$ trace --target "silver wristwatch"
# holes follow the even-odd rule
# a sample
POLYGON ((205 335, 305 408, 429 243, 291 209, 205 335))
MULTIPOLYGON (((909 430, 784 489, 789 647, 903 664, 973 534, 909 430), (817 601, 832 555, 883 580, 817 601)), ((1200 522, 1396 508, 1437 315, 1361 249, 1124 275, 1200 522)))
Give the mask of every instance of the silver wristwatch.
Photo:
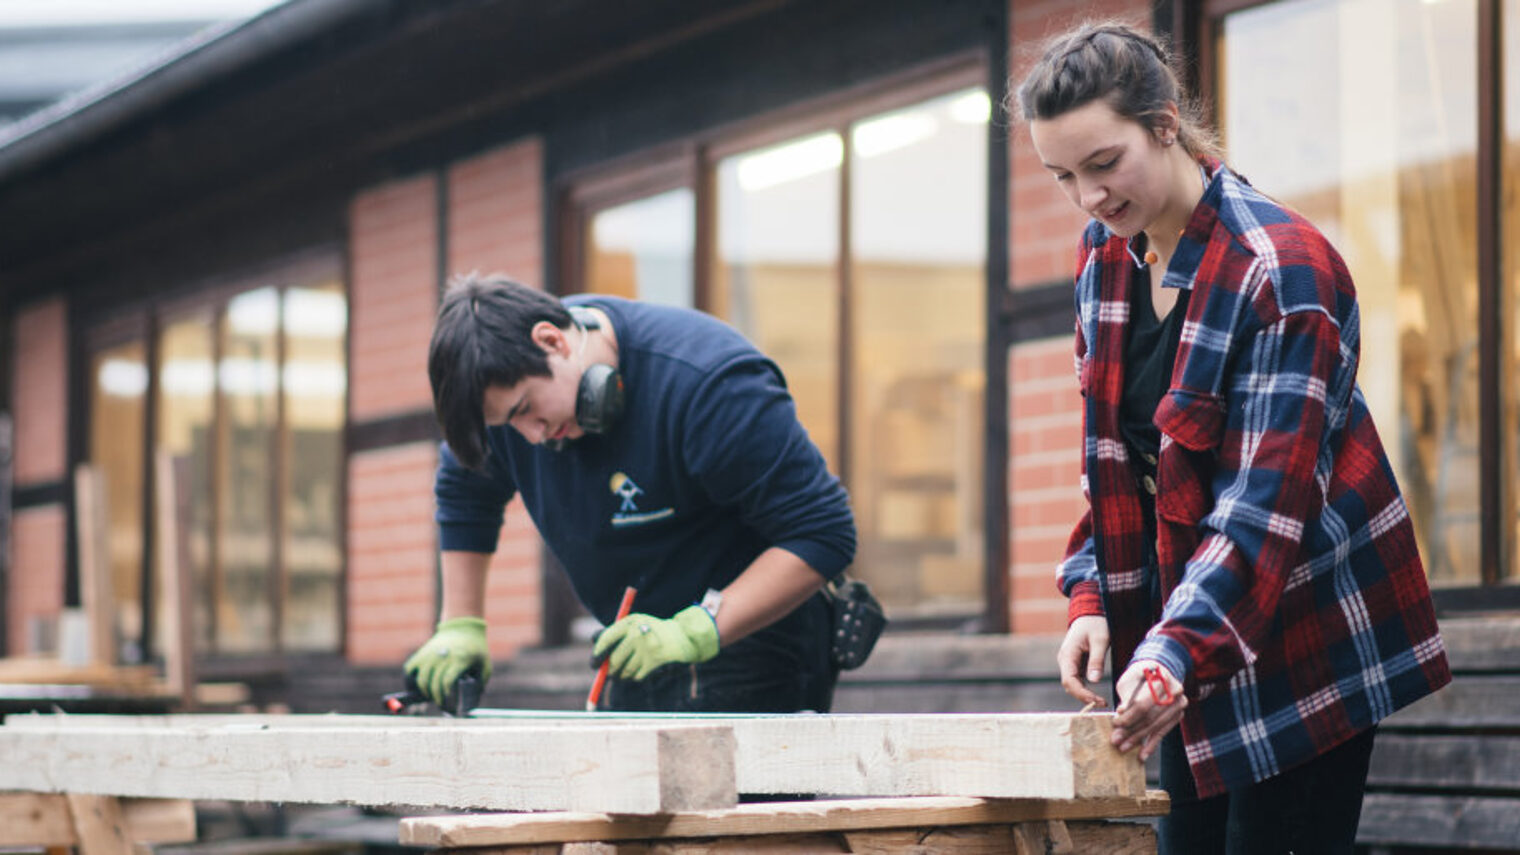
POLYGON ((698 605, 709 614, 715 622, 723 599, 723 593, 717 589, 708 588, 698 605))

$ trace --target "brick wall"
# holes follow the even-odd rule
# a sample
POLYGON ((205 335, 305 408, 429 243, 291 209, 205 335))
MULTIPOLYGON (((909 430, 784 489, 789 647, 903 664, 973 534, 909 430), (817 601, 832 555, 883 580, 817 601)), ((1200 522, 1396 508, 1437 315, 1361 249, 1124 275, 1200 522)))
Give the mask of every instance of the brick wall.
POLYGON ((66 513, 63 505, 55 504, 16 511, 13 517, 10 572, 9 580, 6 650, 13 654, 35 653, 28 641, 30 624, 37 619, 56 620, 63 606, 63 577, 65 561, 66 513))
MULTIPOLYGON (((1065 603, 1054 583, 1054 569, 1064 552, 1065 542, 1083 507, 1080 491, 1080 398, 1072 365, 1072 337, 1066 335, 1016 344, 1008 354, 1009 394, 1009 619, 1015 634, 1064 631, 1065 603)), ((1010 287, 1016 289, 1046 286, 1071 279, 1074 270, 1077 240, 1088 218, 1069 202, 1042 165, 1030 142, 1027 127, 1015 118, 1010 150, 1010 287)), ((1045 39, 1084 19, 1116 18, 1150 27, 1151 4, 1142 0, 1010 2, 1012 84, 1014 90, 1045 39)))
MULTIPOLYGON (((426 354, 436 308, 439 247, 447 247, 447 273, 501 272, 531 285, 543 284, 542 143, 532 138, 450 164, 444 171, 447 235, 439 234, 437 178, 421 177, 379 186, 360 195, 351 207, 351 420, 356 423, 431 412, 431 397, 426 374, 426 354)), ((433 441, 422 441, 353 453, 349 472, 348 655, 351 662, 397 663, 429 635, 436 612, 436 535, 431 487, 438 454, 433 441)), ((503 659, 540 639, 541 592, 540 569, 541 542, 519 500, 510 506, 488 580, 486 613, 494 658, 503 659)))
POLYGON ((542 143, 536 138, 500 148, 453 165, 448 171, 448 269, 451 275, 473 271, 501 273, 526 284, 542 287, 543 202, 542 143))
POLYGON ((435 612, 436 542, 431 484, 438 456, 434 442, 417 442, 390 448, 353 454, 349 459, 347 629, 348 660, 355 663, 398 663, 430 635, 435 612))
POLYGON ((15 374, 13 378, 15 426, 13 481, 19 487, 65 480, 67 465, 66 439, 67 435, 68 351, 67 309, 63 299, 54 299, 19 310, 14 320, 15 374))
MULTIPOLYGON (((14 374, 12 378, 14 425, 13 476, 15 488, 65 483, 67 472, 67 438, 68 342, 67 311, 64 299, 54 299, 18 310, 13 322, 14 374)), ((13 516, 8 588, 3 599, 7 612, 7 652, 28 653, 28 628, 35 618, 55 619, 63 605, 67 519, 64 505, 57 503, 17 509, 13 516)))
MULTIPOLYGON (((535 287, 543 287, 543 155, 541 142, 535 138, 498 148, 451 165, 448 171, 448 268, 450 275, 469 272, 500 273, 535 287)), ((522 647, 540 641, 542 543, 519 499, 511 502, 489 574, 486 595, 486 611, 493 657, 506 658, 522 647)))
MULTIPOLYGON (((438 229, 435 181, 426 177, 387 184, 359 195, 350 208, 350 356, 349 419, 354 424, 430 411, 432 402, 426 372, 426 353, 437 302, 438 229)), ((435 615, 436 540, 430 487, 437 454, 432 442, 413 442, 397 447, 351 454, 348 475, 347 635, 345 643, 349 658, 356 662, 398 662, 430 634, 435 615)))
POLYGON ((1066 601, 1055 584, 1054 570, 1083 507, 1080 494, 1081 434, 1080 396, 1072 367, 1071 339, 1062 337, 1023 344, 1012 349, 1009 360, 1011 445, 1009 460, 1010 520, 1010 621, 1016 633, 1060 632, 1065 629, 1066 601))
POLYGON ((431 409, 431 396, 426 371, 426 354, 437 303, 437 264, 438 242, 436 192, 433 178, 419 178, 379 187, 359 196, 351 206, 350 377, 349 417, 354 423, 431 409))

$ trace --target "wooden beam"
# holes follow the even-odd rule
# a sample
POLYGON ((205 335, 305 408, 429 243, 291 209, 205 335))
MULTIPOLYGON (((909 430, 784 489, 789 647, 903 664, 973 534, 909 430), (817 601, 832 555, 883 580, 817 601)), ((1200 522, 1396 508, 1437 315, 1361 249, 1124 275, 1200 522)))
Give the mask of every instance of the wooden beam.
MULTIPOLYGON (((59 794, 0 792, 0 847, 72 847, 80 844, 65 796, 59 794)), ((134 842, 157 843, 189 842, 197 839, 193 803, 179 799, 121 799, 121 806, 128 838, 134 842)))
POLYGON ((193 656, 193 604, 190 568, 185 560, 187 531, 182 521, 188 518, 188 498, 181 484, 188 480, 188 465, 182 460, 176 465, 176 458, 163 448, 155 448, 154 463, 156 570, 161 607, 157 619, 166 631, 159 634, 163 640, 164 679, 167 693, 179 697, 182 709, 194 710, 197 700, 193 656))
POLYGON ((1408 790, 1456 789, 1474 793, 1481 791, 1520 791, 1520 736, 1484 735, 1408 734, 1391 731, 1378 734, 1374 743, 1367 783, 1374 788, 1398 788, 1408 790))
POLYGON ((1370 793, 1365 796, 1357 837, 1358 845, 1414 846, 1447 849, 1487 849, 1512 850, 1520 836, 1520 812, 1516 812, 1514 799, 1499 797, 1436 796, 1387 793, 1370 793))
POLYGON ((1520 696, 1520 677, 1512 674, 1487 675, 1461 674, 1450 684, 1439 692, 1429 695, 1389 716, 1380 723, 1380 732, 1426 728, 1512 728, 1515 722, 1514 699, 1520 696))
POLYGON ((813 715, 754 717, 733 722, 739 753, 737 769, 739 791, 749 793, 803 793, 874 796, 945 795, 1059 799, 1141 795, 1145 792, 1144 769, 1136 754, 1120 754, 1110 743, 1112 714, 1013 714, 813 715))
POLYGON ((104 478, 96 468, 88 464, 76 466, 74 498, 78 554, 79 590, 89 632, 88 649, 89 663, 99 665, 115 664, 115 604, 109 546, 109 522, 104 478))
POLYGON ((970 825, 988 825, 1040 821, 1149 816, 1167 813, 1170 804, 1165 792, 1151 791, 1140 797, 1089 798, 1077 800, 956 798, 952 797, 883 798, 742 804, 730 809, 687 812, 648 818, 614 816, 608 813, 575 812, 488 814, 404 818, 400 823, 399 842, 405 845, 451 848, 520 845, 556 842, 629 840, 762 834, 831 832, 970 825))
MULTIPOLYGON (((459 740, 485 738, 476 734, 500 731, 586 729, 609 734, 627 728, 703 725, 731 730, 735 747, 733 766, 737 791, 756 794, 801 793, 840 796, 895 796, 950 795, 1010 798, 1138 797, 1145 793, 1144 768, 1135 753, 1120 754, 1109 743, 1113 715, 1106 713, 791 715, 696 715, 653 714, 629 716, 514 711, 509 715, 468 720, 371 716, 183 716, 150 717, 28 716, 11 718, 4 729, 106 727, 159 727, 167 730, 258 727, 279 733, 301 728, 386 731, 427 730, 457 732, 459 740)), ((582 803, 601 811, 606 806, 582 803)))
POLYGON ((824 853, 853 853, 857 855, 1002 855, 1012 852, 1031 855, 1156 855, 1156 833, 1148 826, 1125 823, 1080 822, 1059 829, 1045 824, 936 827, 835 833, 799 833, 622 841, 548 843, 485 847, 466 850, 443 850, 471 855, 820 855, 824 853))
POLYGON ((76 793, 64 793, 78 842, 79 855, 133 855, 133 847, 129 837, 121 805, 117 797, 76 793))
POLYGON ((592 809, 641 814, 732 806, 736 801, 733 734, 728 727, 697 724, 633 724, 616 727, 462 727, 416 726, 400 718, 388 726, 271 726, 266 717, 225 724, 160 726, 112 724, 107 716, 76 724, 70 716, 18 716, 0 727, 1 789, 220 800, 466 807, 507 810, 592 809))

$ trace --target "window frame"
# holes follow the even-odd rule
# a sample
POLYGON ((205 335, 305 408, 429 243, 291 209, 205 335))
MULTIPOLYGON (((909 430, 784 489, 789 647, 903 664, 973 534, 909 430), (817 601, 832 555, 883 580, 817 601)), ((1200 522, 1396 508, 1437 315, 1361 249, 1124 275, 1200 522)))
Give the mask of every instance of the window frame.
MULTIPOLYGON (((1504 71, 1502 0, 1472 0, 1476 6, 1478 39, 1474 67, 1477 103, 1476 200, 1476 256, 1478 300, 1479 472, 1480 567, 1477 584, 1437 588, 1432 591, 1438 610, 1445 612, 1488 611, 1520 607, 1520 562, 1512 533, 1520 468, 1504 454, 1502 432, 1503 352, 1507 340, 1501 313, 1504 306, 1503 209, 1503 113, 1501 77, 1504 71), (1506 491, 1506 466, 1513 470, 1506 491), (1505 567, 1514 571, 1506 580, 1505 567)), ((1192 0, 1174 7, 1174 31, 1183 34, 1183 54, 1197 57, 1197 93, 1217 127, 1220 117, 1221 96, 1216 85, 1220 71, 1216 47, 1227 15, 1284 0, 1192 0)), ((1520 174, 1508 179, 1520 183, 1520 174)))
MULTIPOLYGON (((89 436, 93 420, 94 378, 88 374, 96 354, 131 341, 143 340, 148 379, 144 400, 142 457, 143 509, 141 524, 141 637, 137 639, 145 662, 163 653, 157 646, 156 598, 161 595, 153 560, 159 536, 156 525, 157 470, 153 463, 162 393, 156 368, 161 352, 162 331, 176 323, 195 320, 206 324, 212 347, 210 361, 217 366, 225 352, 224 322, 229 301, 241 294, 271 286, 278 295, 282 307, 288 290, 316 282, 338 282, 346 303, 351 295, 342 248, 326 246, 288 255, 229 276, 206 280, 83 319, 79 328, 77 355, 78 439, 74 441, 73 463, 91 462, 89 436)), ((250 652, 228 652, 217 647, 217 602, 223 594, 224 571, 219 547, 220 525, 211 525, 205 585, 190 589, 193 602, 208 601, 208 647, 192 631, 190 657, 216 675, 255 675, 285 670, 290 659, 327 658, 345 653, 348 515, 347 500, 347 398, 345 394, 336 502, 339 564, 337 578, 336 643, 332 649, 287 651, 284 640, 284 596, 288 582, 286 559, 286 485, 289 467, 283 435, 286 425, 285 390, 277 383, 275 398, 276 418, 272 428, 270 459, 275 476, 269 482, 271 571, 267 586, 272 617, 265 648, 250 652)), ((209 485, 212 519, 219 520, 222 491, 221 441, 215 442, 209 485)), ((211 419, 219 432, 226 428, 223 397, 213 385, 211 419)), ((285 365, 287 331, 282 321, 275 328, 278 365, 285 365)), ((70 550, 77 550, 73 506, 70 501, 70 550)), ((345 330, 343 348, 347 374, 352 334, 345 330)), ((69 574, 69 587, 77 601, 77 574, 69 574)))
MULTIPOLYGON (((841 288, 836 353, 839 370, 837 397, 839 478, 849 484, 854 311, 851 305, 851 130, 862 120, 971 87, 982 87, 994 102, 994 119, 989 122, 988 184, 1006 180, 1006 168, 993 162, 1008 155, 1005 143, 990 144, 1002 131, 995 118, 1007 74, 981 49, 958 52, 913 68, 692 134, 664 144, 565 173, 554 181, 551 194, 555 207, 558 295, 584 292, 586 230, 598 211, 681 186, 693 189, 696 229, 693 257, 693 307, 711 311, 716 239, 716 167, 724 158, 806 135, 833 131, 845 141, 840 173, 837 279, 841 288)), ((987 199, 989 232, 984 269, 988 299, 983 334, 985 380, 983 458, 984 467, 982 600, 980 611, 894 621, 894 628, 963 629, 971 618, 980 632, 1006 632, 1010 629, 1007 597, 1006 502, 988 498, 1007 496, 1007 443, 1006 394, 992 385, 1006 385, 1006 339, 1002 303, 1007 266, 996 254, 1006 255, 1006 220, 994 210, 1007 204, 1006 192, 990 187, 987 199)))

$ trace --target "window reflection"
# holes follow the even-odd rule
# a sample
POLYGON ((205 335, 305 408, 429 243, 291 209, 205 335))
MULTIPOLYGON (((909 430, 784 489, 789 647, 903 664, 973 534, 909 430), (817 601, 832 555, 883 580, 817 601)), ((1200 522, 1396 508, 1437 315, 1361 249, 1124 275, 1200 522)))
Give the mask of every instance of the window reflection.
POLYGON ((717 164, 717 248, 710 311, 732 323, 782 368, 797 405, 800 419, 834 471, 838 474, 839 224, 839 175, 843 144, 838 134, 827 133, 728 158, 717 164))
POLYGON ((107 531, 106 558, 111 579, 114 627, 122 642, 121 657, 126 662, 140 662, 143 654, 141 647, 143 528, 143 425, 149 384, 144 342, 138 340, 97 352, 93 357, 90 442, 90 460, 103 482, 104 512, 107 531))
POLYGON ((1222 125, 1233 164, 1260 188, 1311 218, 1341 250, 1356 281, 1361 309, 1362 343, 1360 381, 1406 495, 1433 584, 1476 584, 1480 574, 1476 224, 1476 89, 1472 53, 1476 38, 1475 0, 1388 0, 1371 6, 1360 0, 1290 0, 1226 16, 1219 53, 1222 125))
POLYGON ((224 652, 248 652, 268 649, 272 634, 271 569, 274 562, 273 513, 270 491, 275 481, 274 440, 278 414, 278 330, 280 294, 273 288, 263 288, 239 295, 228 302, 222 321, 223 348, 217 368, 217 385, 220 403, 216 472, 218 519, 216 546, 221 585, 215 605, 216 648, 224 652))
MULTIPOLYGON (((178 560, 186 565, 193 592, 191 611, 193 645, 200 652, 211 648, 214 587, 212 569, 212 526, 214 505, 211 493, 213 449, 214 382, 213 357, 213 325, 208 317, 177 320, 163 325, 159 340, 157 419, 156 446, 176 460, 176 499, 181 511, 178 560)), ((157 626, 157 649, 166 650, 173 627, 157 626)), ((174 613, 161 602, 155 613, 162 616, 174 613)), ((160 541, 155 541, 155 549, 171 548, 160 541)))
POLYGON ((693 281, 695 214, 693 192, 688 188, 679 188, 597 212, 592 218, 587 232, 585 291, 689 308, 693 304, 693 281))
POLYGON ((987 189, 987 125, 990 109, 986 92, 974 88, 856 123, 851 133, 852 171, 850 184, 851 298, 850 485, 860 539, 857 567, 897 614, 962 613, 979 605, 983 588, 983 455, 987 189))
POLYGON ((281 371, 284 418, 281 435, 287 469, 282 480, 283 488, 285 582, 282 631, 285 650, 334 650, 339 644, 339 604, 341 486, 346 384, 345 360, 346 302, 338 283, 318 287, 289 289, 284 293, 285 361, 281 371))

